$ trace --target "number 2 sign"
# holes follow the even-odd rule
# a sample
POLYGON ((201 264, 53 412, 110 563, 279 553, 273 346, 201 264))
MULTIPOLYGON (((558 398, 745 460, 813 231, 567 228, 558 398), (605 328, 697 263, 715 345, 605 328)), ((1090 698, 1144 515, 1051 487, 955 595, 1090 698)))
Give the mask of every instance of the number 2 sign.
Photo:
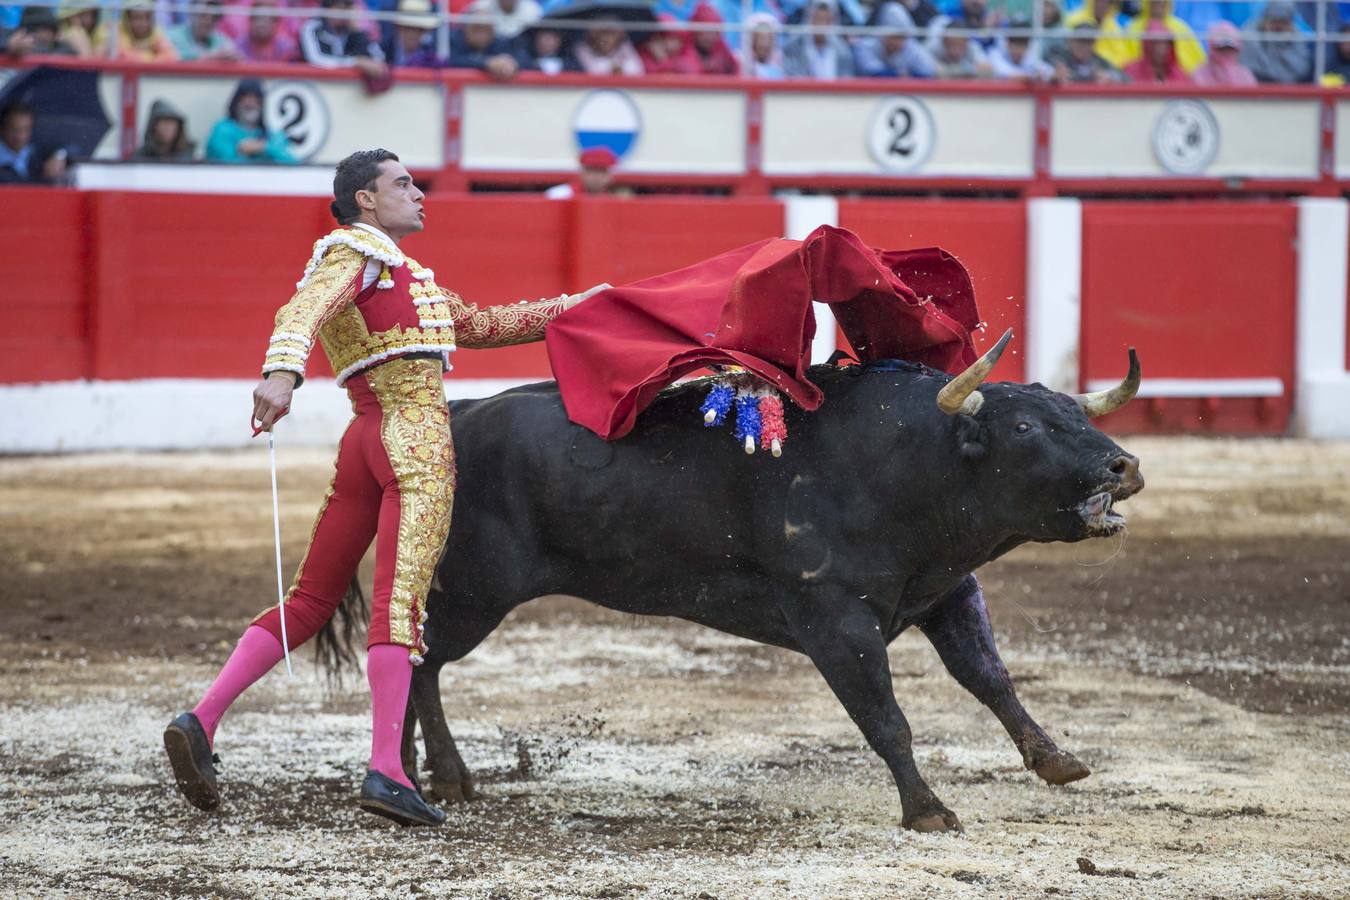
POLYGON ((266 127, 270 130, 278 130, 286 133, 292 154, 302 162, 311 160, 322 148, 327 139, 330 125, 329 111, 323 97, 312 83, 300 81, 282 81, 269 84, 266 91, 265 112, 266 127))
POLYGON ((920 168, 927 160, 933 148, 936 134, 931 113, 921 99, 913 96, 897 96, 883 99, 874 110, 869 123, 867 141, 870 153, 882 168, 896 172, 911 172, 920 168))

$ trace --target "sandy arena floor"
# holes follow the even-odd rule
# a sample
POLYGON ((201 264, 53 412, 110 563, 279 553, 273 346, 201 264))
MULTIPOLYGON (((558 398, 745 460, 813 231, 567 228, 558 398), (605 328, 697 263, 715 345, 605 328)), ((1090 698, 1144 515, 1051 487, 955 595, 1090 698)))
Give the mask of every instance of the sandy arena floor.
MULTIPOLYGON (((161 750, 165 722, 197 699, 249 617, 274 593, 266 452, 0 459, 0 611, 6 650, 0 670, 0 896, 453 897, 1348 897, 1350 880, 1350 446, 1291 442, 1130 439, 1122 443, 1141 456, 1149 489, 1128 504, 1128 539, 1019 550, 982 573, 1003 652, 1029 711, 1095 774, 1067 788, 1050 788, 1026 771, 993 716, 952 682, 921 635, 905 635, 890 649, 897 695, 913 727, 921 770, 967 830, 957 837, 905 833, 892 779, 805 659, 682 623, 619 616, 571 599, 553 598, 520 609, 476 654, 443 674, 448 713, 466 759, 480 776, 483 799, 452 808, 442 830, 401 830, 354 808, 369 743, 364 678, 327 692, 309 653, 300 655, 296 681, 276 671, 242 700, 220 729, 226 804, 219 815, 200 814, 178 798, 161 750)), ((331 466, 327 454, 283 451, 283 533, 291 572, 331 466)))

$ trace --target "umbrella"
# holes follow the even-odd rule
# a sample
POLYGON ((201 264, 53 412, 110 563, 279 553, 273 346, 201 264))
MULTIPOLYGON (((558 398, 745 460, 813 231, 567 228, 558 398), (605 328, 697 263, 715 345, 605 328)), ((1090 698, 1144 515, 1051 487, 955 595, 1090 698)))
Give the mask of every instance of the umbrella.
POLYGON ((0 88, 0 108, 15 102, 23 102, 35 111, 33 145, 47 149, 64 148, 76 157, 90 157, 111 126, 98 93, 98 72, 60 69, 48 66, 40 66, 12 78, 0 88))
MULTIPOLYGON (((625 24, 654 25, 657 21, 653 2, 641 0, 579 0, 552 9, 546 16, 535 23, 535 27, 558 27, 552 23, 561 20, 593 20, 616 19, 625 24)), ((630 38, 637 42, 651 32, 647 28, 630 33, 630 38)))

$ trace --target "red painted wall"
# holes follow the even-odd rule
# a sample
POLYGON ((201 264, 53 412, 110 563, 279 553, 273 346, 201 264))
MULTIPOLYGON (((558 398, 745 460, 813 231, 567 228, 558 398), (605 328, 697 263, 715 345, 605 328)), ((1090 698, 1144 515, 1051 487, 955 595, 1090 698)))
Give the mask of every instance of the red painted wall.
POLYGON ((1279 377, 1285 384, 1285 396, 1265 401, 1245 399, 1137 401, 1107 421, 1116 430, 1152 429, 1238 433, 1283 431, 1289 417, 1295 384, 1296 208, 1292 203, 1100 203, 1083 204, 1083 279, 1081 369, 1083 379, 1118 379, 1125 371, 1127 345, 1137 346, 1145 378, 1234 378, 1279 377))
POLYGON ((85 300, 90 248, 82 226, 86 194, 27 188, 0 188, 0 242, 7 264, 0 285, 0 383, 29 382, 83 378, 90 374, 88 308, 85 300))
MULTIPOLYGON (((0 383, 83 378, 252 377, 259 366, 273 314, 299 278, 314 240, 332 225, 320 199, 65 191, 0 188, 0 241, 20 250, 0 292, 0 383)), ((1287 203, 1095 203, 1084 203, 1082 361, 1084 379, 1120 377, 1126 343, 1138 346, 1147 377, 1279 377, 1287 395, 1269 403, 1247 400, 1137 402, 1109 423, 1117 429, 1281 432, 1287 423, 1294 386, 1295 208, 1287 203)), ((646 277, 783 231, 783 207, 775 201, 733 198, 589 198, 570 203, 516 195, 447 195, 428 198, 428 232, 408 239, 407 252, 436 269, 438 281, 477 303, 510 302, 646 277)), ((979 340, 986 345, 1011 324, 1020 335, 995 377, 1020 380, 1024 371, 1026 252, 1025 206, 1019 201, 844 200, 839 221, 877 247, 943 245, 963 260, 972 275, 988 330, 979 340)), ((542 345, 489 352, 460 351, 454 360, 460 377, 547 377, 549 370, 542 345)), ((326 375, 326 365, 316 353, 312 375, 326 375)))
POLYGON ((937 200, 842 200, 839 205, 839 225, 855 232, 872 246, 886 248, 915 248, 939 245, 960 259, 970 273, 981 314, 988 327, 976 340, 981 351, 998 339, 1006 328, 1013 327, 1017 336, 992 376, 993 380, 1021 381, 1024 375, 1025 313, 1023 305, 1026 291, 1027 234, 1025 205, 1020 201, 971 201, 945 199, 937 200))

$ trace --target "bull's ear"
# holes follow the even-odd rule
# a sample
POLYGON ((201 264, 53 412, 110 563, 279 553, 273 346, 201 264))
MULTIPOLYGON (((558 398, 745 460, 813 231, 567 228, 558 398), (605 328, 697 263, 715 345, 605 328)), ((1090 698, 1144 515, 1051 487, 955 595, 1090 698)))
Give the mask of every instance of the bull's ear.
POLYGON ((972 460, 982 459, 986 453, 985 430, 979 422, 972 416, 960 413, 957 418, 957 432, 960 452, 963 457, 972 460))

